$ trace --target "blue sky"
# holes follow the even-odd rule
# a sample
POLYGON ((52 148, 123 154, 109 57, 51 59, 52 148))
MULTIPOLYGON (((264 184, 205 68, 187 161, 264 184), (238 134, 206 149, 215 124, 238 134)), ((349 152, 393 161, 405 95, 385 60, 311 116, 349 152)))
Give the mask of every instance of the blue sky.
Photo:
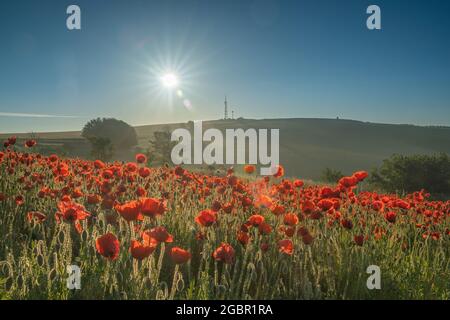
POLYGON ((0 1, 0 132, 17 132, 79 130, 85 122, 94 117, 116 117, 134 125, 218 118, 222 116, 224 95, 228 95, 230 107, 238 117, 254 118, 303 117, 345 118, 376 122, 430 125, 450 125, 450 24, 448 20, 450 2, 442 0, 415 1, 311 0, 276 1, 272 0, 183 0, 113 1, 51 0, 30 1, 0 1), (69 32, 66 27, 66 7, 71 4, 80 5, 82 15, 82 30, 69 32), (369 31, 366 27, 366 8, 371 4, 380 5, 382 13, 382 31, 369 31), (162 86, 159 79, 168 70, 179 74, 182 97, 162 86))

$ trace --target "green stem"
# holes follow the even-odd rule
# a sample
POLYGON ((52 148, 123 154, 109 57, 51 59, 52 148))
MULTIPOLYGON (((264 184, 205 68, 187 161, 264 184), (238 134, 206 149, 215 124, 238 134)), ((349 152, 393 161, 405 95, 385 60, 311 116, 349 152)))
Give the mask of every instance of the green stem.
POLYGON ((178 276, 179 266, 180 265, 176 264, 173 276, 173 278, 169 300, 173 300, 176 292, 176 288, 178 280, 178 276))

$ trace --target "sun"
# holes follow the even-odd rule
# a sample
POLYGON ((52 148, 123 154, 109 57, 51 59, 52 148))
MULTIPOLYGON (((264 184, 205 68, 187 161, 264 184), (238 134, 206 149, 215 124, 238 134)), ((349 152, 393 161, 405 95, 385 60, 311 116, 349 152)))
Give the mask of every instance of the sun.
POLYGON ((161 77, 161 81, 164 86, 168 88, 174 88, 178 86, 179 82, 178 76, 172 73, 167 73, 161 77))

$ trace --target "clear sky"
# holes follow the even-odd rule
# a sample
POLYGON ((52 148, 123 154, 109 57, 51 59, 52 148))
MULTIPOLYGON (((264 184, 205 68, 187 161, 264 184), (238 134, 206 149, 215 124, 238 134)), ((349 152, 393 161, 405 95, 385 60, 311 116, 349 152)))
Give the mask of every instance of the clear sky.
POLYGON ((260 0, 149 0, 145 1, 59 0, 0 1, 0 132, 17 132, 78 130, 92 117, 116 117, 134 125, 222 118, 224 94, 228 95, 229 104, 237 116, 249 118, 307 117, 344 118, 375 122, 450 125, 450 1, 440 0, 370 0, 296 0, 288 1, 260 0), (366 27, 366 8, 371 4, 380 5, 382 14, 382 31, 369 31, 366 27), (72 3, 81 7, 81 31, 69 31, 66 27, 66 9, 72 3), (160 77, 169 71, 179 75, 181 96, 161 85, 160 77))

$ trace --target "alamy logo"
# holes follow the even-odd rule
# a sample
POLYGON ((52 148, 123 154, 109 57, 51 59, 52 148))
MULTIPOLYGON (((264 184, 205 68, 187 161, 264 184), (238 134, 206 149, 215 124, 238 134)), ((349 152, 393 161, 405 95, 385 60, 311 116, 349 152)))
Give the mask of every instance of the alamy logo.
POLYGON ((67 16, 66 25, 68 30, 80 30, 81 28, 81 10, 79 6, 77 5, 69 5, 71 6, 67 7, 66 13, 71 16, 67 16))
POLYGON ((202 121, 195 121, 193 127, 193 140, 188 129, 180 128, 173 131, 171 137, 171 141, 178 141, 178 144, 173 147, 171 154, 171 159, 174 164, 205 164, 209 165, 218 164, 226 164, 230 165, 239 164, 261 164, 260 175, 272 175, 276 173, 279 162, 279 129, 270 129, 270 156, 268 153, 268 129, 248 129, 244 131, 243 129, 225 129, 225 139, 220 129, 210 128, 203 133, 202 125, 202 121), (203 150, 203 142, 209 142, 209 143, 203 150), (194 158, 192 162, 192 140, 193 142, 193 156, 194 158), (248 162, 245 161, 248 154, 248 162), (224 138, 225 140, 225 149, 224 146, 224 138), (246 147, 248 144, 248 151, 246 147))
POLYGON ((371 30, 381 30, 381 10, 379 6, 375 5, 370 5, 367 9, 367 14, 371 14, 370 15, 367 20, 366 24, 368 29, 371 30))
POLYGON ((81 288, 81 272, 80 268, 76 265, 68 265, 66 270, 69 276, 68 275, 67 282, 67 288, 70 290, 75 290, 73 289, 80 290, 81 288))
POLYGON ((373 265, 371 265, 367 267, 366 273, 371 274, 368 278, 366 284, 367 288, 370 290, 376 289, 380 290, 381 288, 381 271, 379 266, 373 265))

